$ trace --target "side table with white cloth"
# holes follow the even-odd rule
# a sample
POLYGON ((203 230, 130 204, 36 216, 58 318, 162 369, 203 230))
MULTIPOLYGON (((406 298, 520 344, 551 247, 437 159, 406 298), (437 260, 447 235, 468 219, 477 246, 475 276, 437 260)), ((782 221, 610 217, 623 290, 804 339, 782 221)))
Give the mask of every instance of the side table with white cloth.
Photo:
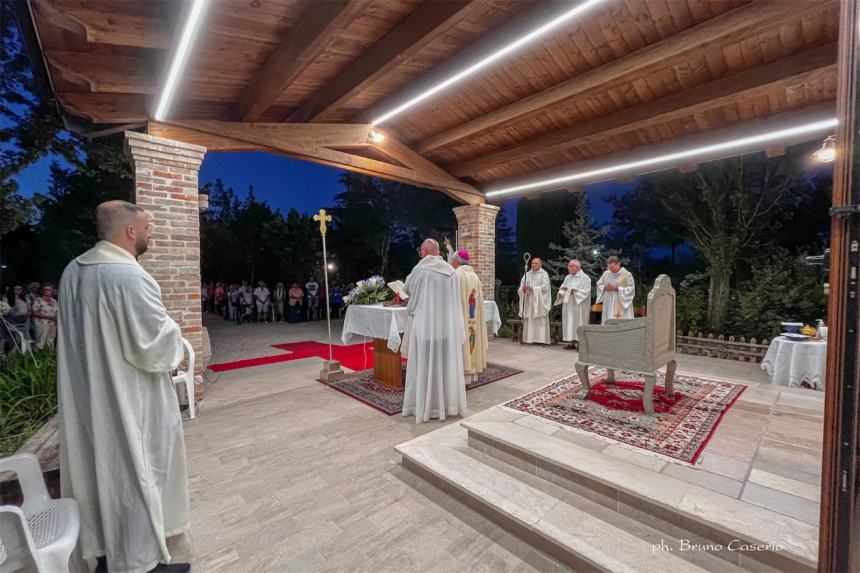
POLYGON ((402 359, 400 351, 401 335, 405 330, 407 315, 407 308, 403 306, 363 305, 352 304, 347 307, 342 334, 342 342, 348 345, 355 335, 374 339, 374 378, 377 382, 396 389, 403 389, 402 368, 402 359))
POLYGON ((493 335, 497 335, 502 322, 497 304, 494 300, 484 300, 484 311, 486 323, 488 328, 488 332, 492 332, 493 335))
POLYGON ((772 384, 793 387, 800 387, 823 391, 826 365, 826 340, 794 340, 784 336, 778 336, 773 339, 762 361, 761 366, 768 374, 772 384))

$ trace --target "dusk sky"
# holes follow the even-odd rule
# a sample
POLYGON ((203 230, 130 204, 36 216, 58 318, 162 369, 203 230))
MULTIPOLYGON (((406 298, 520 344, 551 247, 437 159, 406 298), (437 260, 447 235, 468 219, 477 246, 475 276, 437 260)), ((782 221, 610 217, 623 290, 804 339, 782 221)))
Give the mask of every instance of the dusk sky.
MULTIPOLYGON (((240 198, 245 198, 249 185, 253 185, 257 197, 285 213, 294 208, 301 212, 313 213, 334 203, 334 196, 343 190, 337 179, 342 170, 334 168, 264 152, 213 152, 207 154, 201 167, 199 180, 201 185, 220 178, 226 186, 234 188, 240 198)), ((30 166, 17 176, 22 194, 26 196, 46 192, 50 177, 50 165, 57 157, 48 156, 30 166)), ((612 217, 611 207, 601 199, 613 193, 622 193, 634 187, 635 183, 622 185, 614 181, 587 186, 586 190, 591 201, 592 212, 598 224, 604 224, 612 217)), ((506 200, 503 207, 514 230, 516 225, 516 206, 518 198, 506 200)))

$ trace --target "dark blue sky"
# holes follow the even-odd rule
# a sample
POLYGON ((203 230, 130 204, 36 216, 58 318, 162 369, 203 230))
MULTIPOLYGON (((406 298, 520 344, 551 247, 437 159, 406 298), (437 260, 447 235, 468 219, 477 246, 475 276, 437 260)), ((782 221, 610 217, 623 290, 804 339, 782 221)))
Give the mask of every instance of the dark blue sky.
MULTIPOLYGON (((299 212, 314 213, 321 208, 333 206, 335 195, 343 190, 337 179, 342 171, 338 169, 264 152, 211 152, 206 155, 200 171, 200 185, 220 178, 226 186, 233 187, 241 199, 245 197, 249 185, 253 185, 258 200, 264 200, 284 213, 295 207, 299 212)), ((607 224, 612 217, 612 207, 603 200, 611 194, 624 193, 635 187, 635 183, 621 184, 614 182, 593 184, 585 188, 590 200, 592 213, 598 225, 607 224)), ((50 176, 50 164, 59 158, 48 156, 31 165, 16 177, 24 196, 47 192, 50 176)), ((513 197, 502 204, 512 228, 516 230, 516 205, 519 199, 513 197)))

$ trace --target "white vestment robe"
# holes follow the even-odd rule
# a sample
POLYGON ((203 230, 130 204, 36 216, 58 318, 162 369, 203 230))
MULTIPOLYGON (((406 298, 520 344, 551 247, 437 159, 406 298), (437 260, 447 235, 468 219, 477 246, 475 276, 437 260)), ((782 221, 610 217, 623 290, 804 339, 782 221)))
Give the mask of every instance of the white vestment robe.
POLYGON ((421 260, 406 279, 405 290, 409 296, 407 308, 408 315, 402 352, 407 358, 406 379, 402 412, 403 416, 415 415, 416 423, 426 422, 433 418, 445 420, 448 415, 466 415, 466 401, 462 346, 466 337, 460 301, 460 287, 453 268, 440 257, 428 255, 421 260))
POLYGON ((478 277, 471 265, 462 265, 455 269, 455 276, 458 280, 460 292, 460 301, 464 319, 466 340, 463 345, 463 360, 465 375, 467 383, 477 382, 479 374, 486 370, 488 345, 488 338, 483 301, 482 286, 478 277))
POLYGON ((79 546, 83 559, 106 555, 110 573, 135 573, 149 571, 159 563, 171 561, 165 539, 187 529, 189 508, 184 440, 178 401, 168 372, 178 366, 184 355, 180 327, 166 313, 158 284, 127 251, 110 242, 102 241, 66 266, 60 282, 58 369, 60 467, 62 496, 74 498, 79 505, 81 526, 79 546))
POLYGON ((597 303, 603 303, 601 324, 605 324, 608 319, 630 319, 634 318, 633 300, 635 295, 635 283, 631 273, 622 267, 616 274, 606 270, 597 283, 597 303), (605 291, 604 286, 611 283, 618 288, 614 291, 605 291))
POLYGON ((566 342, 578 341, 578 326, 589 324, 592 283, 591 278, 581 269, 574 275, 568 274, 560 288, 560 294, 563 298, 562 311, 562 325, 563 335, 562 340, 566 342))
POLYGON ((547 273, 543 268, 538 271, 530 270, 523 278, 518 290, 519 296, 519 315, 523 322, 522 342, 527 343, 551 344, 549 313, 552 303, 550 279, 547 273), (533 288, 533 292, 526 292, 522 289, 525 284, 533 288))

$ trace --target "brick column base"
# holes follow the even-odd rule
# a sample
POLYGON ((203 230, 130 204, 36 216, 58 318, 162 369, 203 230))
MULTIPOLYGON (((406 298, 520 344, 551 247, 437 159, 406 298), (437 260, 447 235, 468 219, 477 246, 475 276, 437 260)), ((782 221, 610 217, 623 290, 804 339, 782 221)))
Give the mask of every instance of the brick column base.
POLYGON ((457 248, 468 249, 470 256, 470 263, 481 281, 485 300, 494 300, 495 280, 495 221, 500 207, 483 203, 478 205, 463 205, 453 209, 458 222, 457 241, 457 248))
POLYGON ((195 374, 202 375, 202 357, 203 353, 201 297, 199 211, 198 196, 198 171, 206 151, 205 147, 151 136, 126 130, 126 151, 132 158, 135 177, 135 202, 150 212, 153 229, 152 238, 147 253, 140 257, 140 263, 158 282, 167 311, 182 328, 183 336, 191 343, 196 355, 195 374))

